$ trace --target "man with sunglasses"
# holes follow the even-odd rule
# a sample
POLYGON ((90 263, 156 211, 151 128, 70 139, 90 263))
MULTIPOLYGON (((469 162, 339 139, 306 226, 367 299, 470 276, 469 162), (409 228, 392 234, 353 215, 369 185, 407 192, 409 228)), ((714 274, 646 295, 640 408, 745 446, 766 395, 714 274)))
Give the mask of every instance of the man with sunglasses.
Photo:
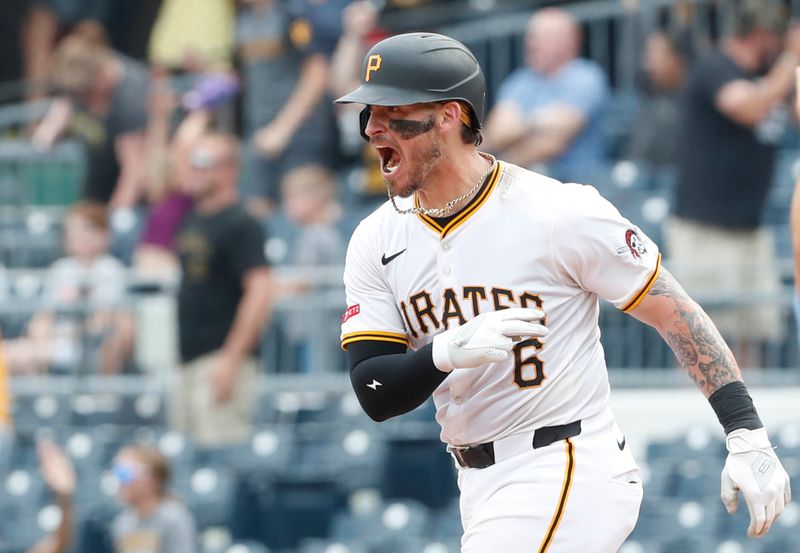
POLYGON ((254 353, 271 310, 274 288, 264 252, 264 233, 262 227, 239 204, 237 186, 239 168, 238 143, 234 137, 213 132, 199 139, 193 150, 190 161, 189 188, 194 201, 193 211, 183 222, 175 243, 183 274, 178 299, 179 346, 182 365, 178 372, 171 407, 173 428, 188 433, 203 446, 216 446, 239 442, 246 437, 257 399, 258 383, 258 364, 254 353))
POLYGON ((348 308, 342 318, 342 346, 346 349, 353 388, 365 412, 378 422, 411 411, 432 396, 443 441, 456 462, 461 493, 462 553, 529 553, 616 552, 635 525, 642 496, 640 472, 608 405, 610 391, 598 324, 600 297, 658 330, 709 401, 726 432, 729 454, 722 477, 722 500, 734 512, 741 490, 751 515, 750 536, 763 536, 790 499, 788 476, 775 455, 731 352, 708 317, 662 266, 658 247, 591 187, 559 182, 479 152, 486 83, 477 60, 463 44, 441 34, 411 33, 384 39, 366 53, 360 87, 337 101, 363 104, 362 133, 378 152, 390 199, 359 224, 350 241, 344 276, 348 308))

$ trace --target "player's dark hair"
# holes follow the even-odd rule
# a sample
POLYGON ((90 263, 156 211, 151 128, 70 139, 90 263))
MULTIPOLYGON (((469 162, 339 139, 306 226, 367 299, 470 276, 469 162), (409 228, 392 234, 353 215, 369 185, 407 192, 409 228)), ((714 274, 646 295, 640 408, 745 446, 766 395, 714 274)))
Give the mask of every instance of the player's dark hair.
POLYGON ((462 111, 468 115, 470 122, 470 126, 462 122, 461 131, 461 137, 464 144, 470 144, 478 146, 482 143, 483 137, 474 112, 470 105, 466 102, 459 101, 462 111))
POLYGON ((478 147, 482 142, 483 138, 482 134, 480 130, 471 128, 466 125, 462 124, 461 131, 461 135, 462 141, 466 144, 473 144, 478 147))

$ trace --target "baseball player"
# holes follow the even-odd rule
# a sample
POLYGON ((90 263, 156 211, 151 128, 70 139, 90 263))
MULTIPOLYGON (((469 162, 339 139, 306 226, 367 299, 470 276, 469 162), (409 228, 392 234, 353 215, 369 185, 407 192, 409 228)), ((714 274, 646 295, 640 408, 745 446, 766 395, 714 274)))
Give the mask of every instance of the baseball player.
POLYGON ((749 535, 762 537, 790 499, 789 479, 772 447, 728 347, 702 309, 690 299, 661 263, 658 247, 590 186, 562 183, 479 152, 486 83, 475 57, 459 42, 438 34, 412 33, 386 38, 366 53, 360 87, 336 102, 365 104, 361 118, 362 134, 378 151, 390 199, 360 223, 349 244, 344 277, 348 307, 342 318, 342 347, 346 348, 352 383, 363 409, 377 422, 410 411, 433 395, 442 439, 457 463, 463 533, 461 553, 603 553, 617 551, 635 525, 643 492, 639 470, 609 408, 609 386, 598 324, 599 297, 656 328, 709 400, 727 434, 728 457, 722 475, 722 499, 730 512, 736 511, 740 490, 751 516, 749 535))

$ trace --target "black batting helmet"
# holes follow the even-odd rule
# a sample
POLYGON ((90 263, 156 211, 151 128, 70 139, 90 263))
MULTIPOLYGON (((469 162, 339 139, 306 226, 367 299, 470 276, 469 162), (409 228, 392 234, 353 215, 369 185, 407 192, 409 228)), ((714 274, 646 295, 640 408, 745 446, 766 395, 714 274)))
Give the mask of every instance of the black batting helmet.
POLYGON ((466 102, 472 110, 471 119, 473 129, 480 129, 484 114, 485 92, 485 77, 476 59, 466 46, 452 38, 435 33, 408 33, 390 37, 375 44, 366 55, 362 68, 361 85, 354 91, 336 100, 336 103, 362 103, 368 105, 393 106, 453 100, 466 102))

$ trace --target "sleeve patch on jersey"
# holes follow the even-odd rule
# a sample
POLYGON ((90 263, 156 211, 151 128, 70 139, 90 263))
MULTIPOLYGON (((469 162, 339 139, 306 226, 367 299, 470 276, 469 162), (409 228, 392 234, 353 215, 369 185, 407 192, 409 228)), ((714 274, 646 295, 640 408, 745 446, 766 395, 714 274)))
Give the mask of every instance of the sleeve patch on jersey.
POLYGON ((360 304, 356 304, 351 306, 348 306, 341 318, 341 323, 345 323, 347 320, 360 313, 360 304))
POLYGON ((645 242, 638 233, 636 229, 627 229, 625 233, 625 238, 626 246, 618 248, 616 251, 617 255, 624 255, 628 253, 637 261, 641 261, 643 257, 647 254, 647 250, 645 242))

